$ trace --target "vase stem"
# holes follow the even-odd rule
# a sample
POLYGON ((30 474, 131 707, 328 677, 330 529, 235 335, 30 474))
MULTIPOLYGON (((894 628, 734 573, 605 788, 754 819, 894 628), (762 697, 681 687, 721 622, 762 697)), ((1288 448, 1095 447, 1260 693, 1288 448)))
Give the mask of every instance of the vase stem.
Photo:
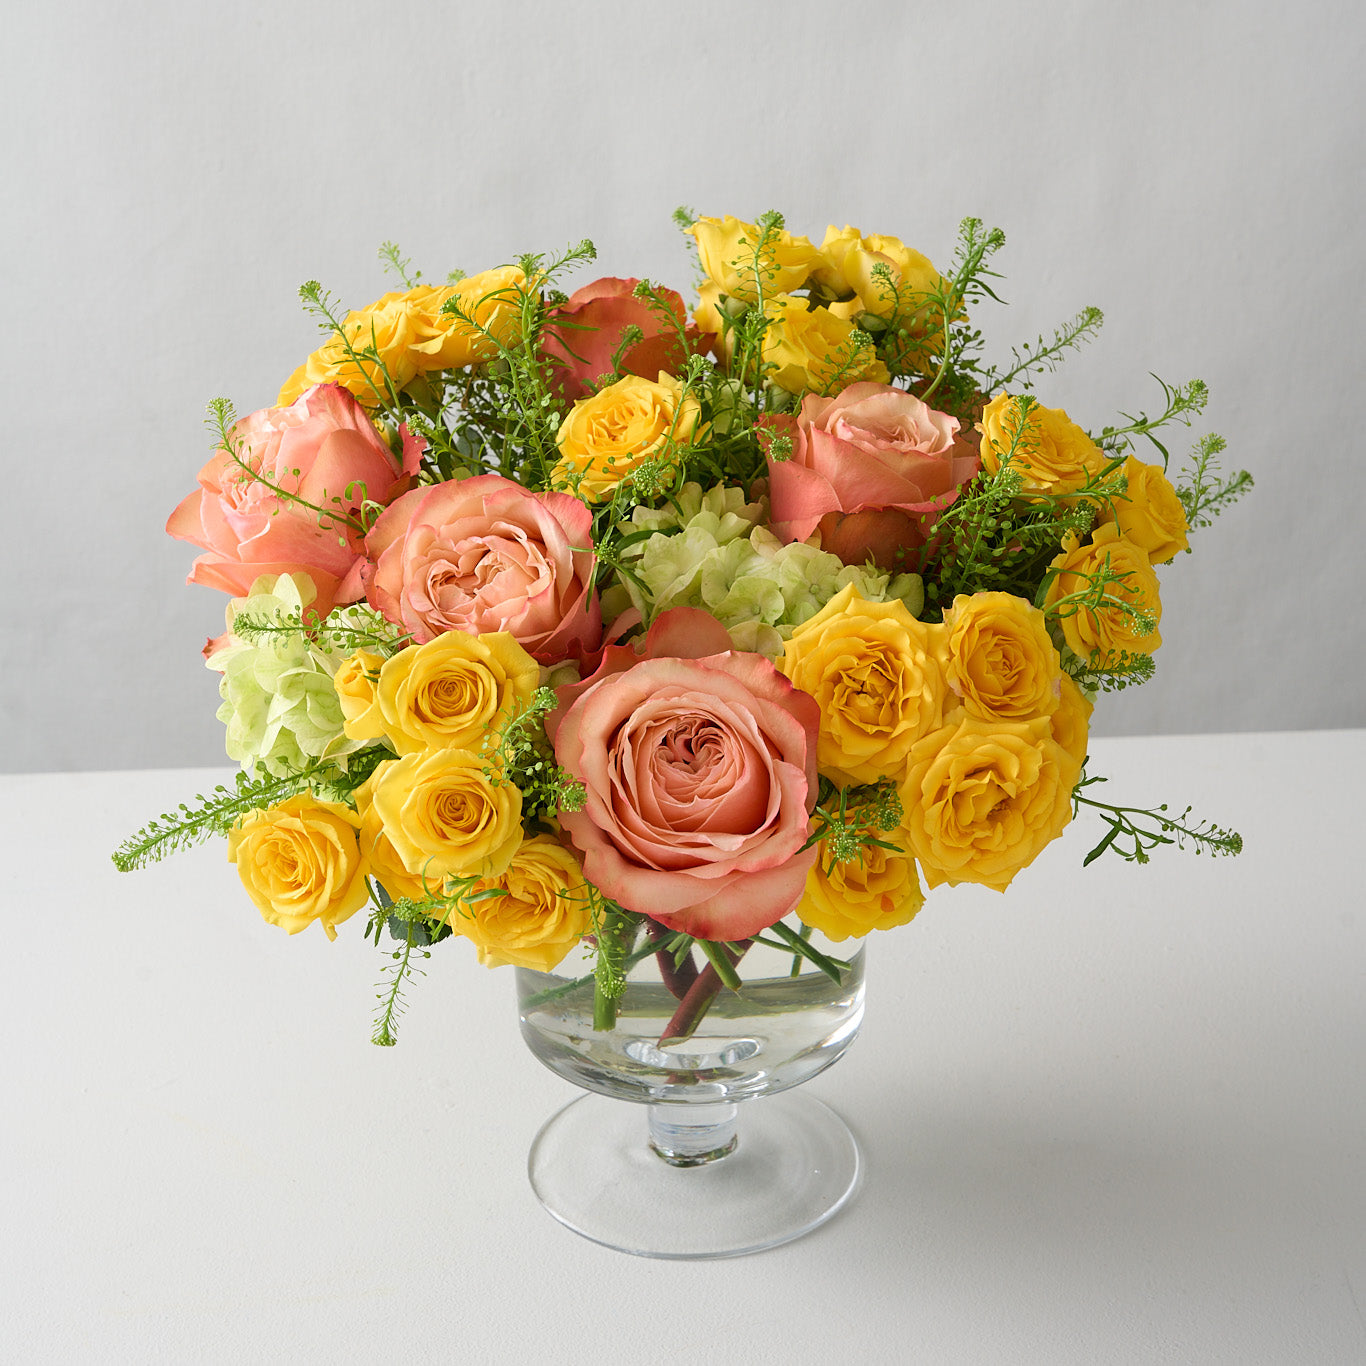
POLYGON ((703 1104, 678 1104, 659 1103, 648 1105, 650 1147, 661 1158, 672 1166, 683 1167, 699 1166, 723 1157, 735 1150, 737 1143, 736 1121, 737 1105, 733 1103, 703 1104))

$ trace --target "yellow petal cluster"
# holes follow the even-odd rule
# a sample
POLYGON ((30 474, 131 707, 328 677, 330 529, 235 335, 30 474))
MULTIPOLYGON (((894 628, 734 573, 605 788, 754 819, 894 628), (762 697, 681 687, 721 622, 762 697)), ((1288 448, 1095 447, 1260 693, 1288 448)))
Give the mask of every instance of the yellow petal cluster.
POLYGON ((900 600, 883 603, 865 601, 852 584, 841 590, 821 611, 793 631, 778 667, 796 687, 812 695, 821 707, 817 762, 821 771, 841 783, 873 783, 884 776, 900 779, 911 747, 924 735, 941 727, 946 704, 953 700, 934 641, 936 630, 916 620, 900 600))
POLYGON ((790 292, 801 287, 821 257, 807 237, 795 237, 783 230, 766 235, 762 254, 755 258, 762 234, 757 226, 728 215, 722 218, 699 217, 687 231, 695 238, 702 270, 719 292, 746 303, 756 302, 762 292, 764 296, 790 292))
POLYGON ((838 316, 830 308, 808 305, 807 300, 784 294, 764 300, 764 312, 769 324, 763 337, 763 361, 773 368, 765 373, 765 379, 789 393, 813 392, 823 394, 835 387, 843 388, 857 381, 888 382, 890 375, 869 339, 859 344, 854 323, 838 316))
POLYGON ((984 719, 1023 720, 1052 713, 1059 705, 1063 673, 1059 653, 1049 635, 1044 613, 1017 596, 1002 591, 957 596, 945 617, 948 682, 970 715, 984 719))
POLYGON ((931 889, 943 883, 979 883, 1000 891, 1060 833, 1071 818, 1071 793, 1080 775, 1079 763, 1055 741, 1048 717, 1014 723, 981 719, 962 711, 941 730, 925 737, 913 747, 901 796, 909 845, 931 889))
POLYGON ((624 478, 647 460, 693 442, 701 412, 697 399, 685 392, 683 382, 661 371, 656 382, 631 374, 597 392, 577 401, 561 423, 556 440, 561 455, 551 476, 555 487, 571 490, 587 503, 605 501, 624 478))
POLYGON ((362 650, 356 650, 342 662, 333 677, 333 684, 339 699, 343 716, 343 729, 348 738, 361 741, 384 738, 384 725, 376 701, 376 686, 385 657, 362 650))
POLYGON ((501 876, 479 882, 452 927, 476 944, 480 962, 490 967, 510 964, 547 972, 554 968, 588 931, 590 925, 588 891, 578 859, 557 840, 544 834, 524 840, 501 876))
POLYGON ((494 877, 505 871, 521 841, 521 793, 513 781, 494 781, 479 754, 462 748, 413 753, 381 764, 372 776, 371 803, 398 863, 409 873, 433 886, 443 877, 494 877))
POLYGON ((981 457, 984 469, 995 474, 1005 462, 1022 478, 1024 494, 1066 495, 1077 491, 1107 466, 1107 456, 1063 410, 1034 405, 1023 424, 1019 420, 1018 399, 1003 391, 988 403, 977 426, 982 434, 981 457))
POLYGON ((1058 571, 1046 594, 1046 607, 1055 608, 1068 646, 1080 658, 1096 666, 1118 661, 1121 655, 1150 655, 1162 644, 1158 626, 1162 614, 1157 577, 1144 551, 1124 538, 1114 522, 1097 527, 1084 545, 1072 534, 1050 566, 1058 571), (1064 600, 1093 590, 1094 576, 1107 573, 1118 576, 1105 587, 1103 601, 1097 606, 1070 605, 1064 600))
POLYGON ((400 756, 439 747, 479 750, 483 741, 530 701, 539 681, 538 665, 511 634, 505 632, 473 633, 452 630, 382 660, 359 650, 344 662, 334 681, 342 700, 347 735, 357 739, 386 738, 400 756))
POLYGON ((1143 462, 1130 454, 1121 469, 1127 484, 1126 494, 1116 498, 1103 509, 1098 519, 1101 523, 1114 521, 1124 539, 1142 549, 1152 565, 1169 563, 1179 552, 1188 549, 1188 525, 1184 507, 1176 491, 1160 466, 1143 462))
POLYGON ((365 881, 366 866, 357 841, 358 817, 347 807, 300 794, 268 809, 251 813, 238 822, 228 835, 228 859, 236 864, 243 886, 266 921, 296 934, 317 920, 331 939, 336 939, 336 926, 360 909, 369 896, 365 881))
POLYGON ((831 224, 819 249, 820 262, 811 281, 843 302, 830 306, 841 316, 852 319, 865 311, 884 319, 896 314, 910 319, 918 315, 928 297, 945 289, 948 284, 925 256, 893 237, 876 233, 866 237, 848 224, 840 231, 831 224), (875 272, 877 266, 885 266, 890 273, 890 288, 875 272))
POLYGON ((801 920, 834 941, 865 936, 872 931, 890 929, 909 922, 922 907, 924 898, 914 859, 906 849, 907 833, 902 829, 882 837, 897 850, 868 845, 858 857, 843 861, 829 860, 825 848, 808 874, 804 894, 796 910, 801 920))
POLYGON ((506 345, 520 335, 521 297, 527 279, 520 267, 505 266, 468 277, 449 287, 422 286, 406 291, 391 291, 365 308, 348 313, 341 326, 341 335, 333 334, 286 381, 276 402, 286 407, 315 383, 336 383, 349 391, 365 408, 373 410, 391 398, 390 388, 401 389, 419 374, 467 366, 494 358, 499 342, 506 345), (456 298, 470 321, 442 311, 446 302, 456 298))

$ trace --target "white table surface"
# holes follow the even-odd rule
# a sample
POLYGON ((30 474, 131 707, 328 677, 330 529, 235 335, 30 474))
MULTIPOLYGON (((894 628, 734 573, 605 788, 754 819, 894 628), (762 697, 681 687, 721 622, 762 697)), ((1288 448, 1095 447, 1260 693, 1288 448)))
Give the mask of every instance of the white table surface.
POLYGON ((1248 848, 1236 861, 1162 851, 1143 869, 1110 858, 1079 868, 1098 826, 1069 831, 1006 894, 941 888, 911 926, 874 938, 865 1029, 848 1056, 810 1088, 848 1118, 864 1148, 869 1176, 857 1203, 810 1237, 753 1258, 705 1263, 659 1263, 610 1252, 566 1232, 538 1207, 525 1180, 525 1152, 541 1121, 574 1093, 520 1044, 510 975, 482 970, 458 943, 431 959, 393 1050, 367 1042, 381 953, 350 924, 335 945, 313 930, 292 939, 259 920, 218 843, 136 874, 117 875, 107 855, 124 834, 225 773, 182 770, 0 778, 7 902, 0 966, 5 1043, 0 1053, 0 1354, 5 1361, 780 1363, 1366 1362, 1366 929, 1360 789, 1366 731, 1094 741, 1093 760, 1114 800, 1167 801, 1241 829, 1248 848))

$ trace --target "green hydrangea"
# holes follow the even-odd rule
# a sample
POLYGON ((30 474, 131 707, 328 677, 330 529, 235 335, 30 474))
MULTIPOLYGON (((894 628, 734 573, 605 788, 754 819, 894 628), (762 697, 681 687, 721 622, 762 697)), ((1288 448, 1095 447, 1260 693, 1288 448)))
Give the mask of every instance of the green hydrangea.
POLYGON ((331 679, 346 653, 323 649, 299 630, 273 632, 250 642, 231 633, 235 619, 247 615, 257 622, 296 619, 316 594, 306 574, 258 577, 246 598, 232 600, 228 612, 228 642, 213 653, 207 666, 221 673, 219 719, 226 724, 226 753, 251 773, 260 768, 278 777, 324 758, 341 759, 362 745, 344 735, 341 705, 331 679))
POLYGON ((923 606, 923 586, 918 574, 890 574, 870 566, 847 566, 836 556, 804 542, 784 544, 763 524, 765 505, 746 503, 741 489, 719 485, 705 493, 692 482, 684 487, 676 508, 635 510, 634 522, 657 533, 640 543, 632 568, 640 582, 630 584, 635 605, 647 619, 678 606, 700 607, 715 615, 730 632, 736 648, 753 650, 776 659, 792 630, 815 614, 848 583, 869 601, 901 600, 917 616, 923 606))

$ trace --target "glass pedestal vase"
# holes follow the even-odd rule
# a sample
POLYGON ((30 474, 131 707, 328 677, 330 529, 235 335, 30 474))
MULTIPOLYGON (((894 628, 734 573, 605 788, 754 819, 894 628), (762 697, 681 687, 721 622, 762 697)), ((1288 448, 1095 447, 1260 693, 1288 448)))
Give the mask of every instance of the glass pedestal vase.
POLYGON ((862 1159, 852 1133, 831 1109, 795 1089, 839 1059, 857 1034, 863 1011, 863 952, 820 942, 816 946, 846 964, 837 982, 806 959, 756 944, 739 962, 740 990, 718 989, 714 968, 676 967, 671 958, 638 948, 609 1029, 595 1029, 591 949, 549 973, 517 968, 521 1029, 528 1045, 541 1062, 588 1092, 551 1117, 532 1144, 528 1169, 534 1191, 551 1215, 585 1237, 631 1254, 669 1258, 706 1258, 739 1255, 784 1243, 820 1225, 848 1202, 859 1186, 862 1159))

